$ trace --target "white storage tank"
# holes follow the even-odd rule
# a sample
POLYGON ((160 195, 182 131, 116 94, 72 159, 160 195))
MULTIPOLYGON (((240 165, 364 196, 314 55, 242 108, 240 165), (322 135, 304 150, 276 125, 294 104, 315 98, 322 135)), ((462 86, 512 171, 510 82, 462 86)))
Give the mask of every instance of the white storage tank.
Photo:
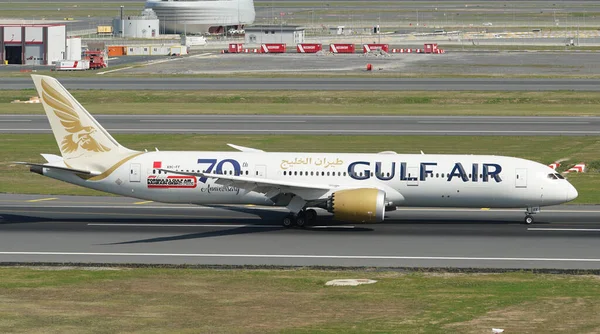
POLYGON ((159 20, 158 18, 152 9, 143 9, 141 16, 126 16, 115 18, 113 21, 113 31, 116 36, 120 36, 134 38, 151 38, 159 36, 159 20))
POLYGON ((81 46, 81 38, 79 37, 71 37, 66 39, 66 48, 65 59, 68 60, 81 60, 82 47, 81 46))

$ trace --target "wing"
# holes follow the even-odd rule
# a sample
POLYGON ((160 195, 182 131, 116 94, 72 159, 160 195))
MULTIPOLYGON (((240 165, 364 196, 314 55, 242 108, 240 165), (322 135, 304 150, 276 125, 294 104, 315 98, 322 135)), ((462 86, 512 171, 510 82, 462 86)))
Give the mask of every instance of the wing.
POLYGON ((253 191, 265 194, 267 197, 272 198, 281 193, 292 193, 302 197, 304 200, 318 200, 335 189, 337 189, 341 186, 334 184, 321 184, 294 182, 263 178, 206 173, 198 172, 199 173, 177 171, 164 169, 158 169, 164 172, 201 177, 211 178, 216 179, 215 183, 225 186, 233 186, 244 190, 244 194, 253 191))
POLYGON ((263 150, 257 149, 252 148, 248 147, 241 146, 228 143, 227 145, 239 151, 246 152, 264 152, 263 150))
POLYGON ((51 107, 52 107, 55 114, 60 120, 66 131, 72 133, 76 133, 82 131, 83 127, 78 116, 71 103, 52 87, 43 80, 41 81, 42 89, 42 99, 51 107))

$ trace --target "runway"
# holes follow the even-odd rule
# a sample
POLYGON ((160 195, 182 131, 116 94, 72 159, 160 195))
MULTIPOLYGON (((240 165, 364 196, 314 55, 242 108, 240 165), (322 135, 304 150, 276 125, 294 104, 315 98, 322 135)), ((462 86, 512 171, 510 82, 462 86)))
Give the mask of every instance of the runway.
POLYGON ((492 268, 527 268, 600 269, 599 243, 600 233, 600 208, 595 206, 562 206, 543 209, 537 217, 537 223, 529 226, 520 224, 523 214, 522 210, 506 210, 407 208, 388 213, 386 223, 371 225, 334 224, 326 213, 320 212, 322 217, 317 226, 305 229, 285 229, 279 226, 279 219, 287 212, 282 209, 251 207, 197 207, 185 205, 170 205, 117 197, 84 197, 2 194, 0 201, 0 262, 53 262, 240 265, 327 266, 492 268))
MULTIPOLYGON (((356 135, 502 135, 539 136, 600 135, 600 117, 498 117, 476 116, 364 116, 258 115, 95 115, 96 119, 111 133, 190 133, 213 134, 317 134, 356 135)), ((50 126, 45 115, 0 115, 0 133, 51 133, 50 126)))
MULTIPOLYGON (((600 91, 600 80, 596 79, 489 79, 485 78, 477 79, 446 78, 432 79, 406 78, 290 78, 157 78, 149 77, 137 78, 131 77, 111 78, 96 76, 95 77, 77 78, 69 77, 59 78, 60 82, 68 89, 139 90, 313 90, 349 90, 368 91, 372 90, 387 91, 528 91, 554 91, 558 90, 579 91, 600 91)), ((0 79, 0 90, 10 90, 33 89, 33 81, 29 78, 12 78, 8 77, 0 79)))

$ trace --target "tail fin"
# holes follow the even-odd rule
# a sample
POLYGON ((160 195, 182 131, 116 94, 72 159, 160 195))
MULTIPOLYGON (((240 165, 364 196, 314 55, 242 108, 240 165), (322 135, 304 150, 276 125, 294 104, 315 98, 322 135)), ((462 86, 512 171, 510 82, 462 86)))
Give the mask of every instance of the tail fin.
POLYGON ((114 153, 118 156, 131 151, 122 146, 95 120, 55 78, 39 75, 31 75, 39 95, 64 160, 69 160, 81 158, 91 158, 106 152, 114 153))

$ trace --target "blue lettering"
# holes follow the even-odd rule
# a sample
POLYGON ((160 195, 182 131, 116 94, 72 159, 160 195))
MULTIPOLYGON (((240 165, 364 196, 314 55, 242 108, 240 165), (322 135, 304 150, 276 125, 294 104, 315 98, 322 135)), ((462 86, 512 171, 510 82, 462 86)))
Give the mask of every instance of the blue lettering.
POLYGON ((476 163, 475 162, 472 166, 472 180, 473 182, 477 182, 478 180, 478 172, 479 174, 478 164, 476 163))
POLYGON ((420 181, 425 181, 427 176, 433 176, 433 171, 426 168, 429 166, 437 166, 437 163, 425 162, 420 164, 420 181))
POLYGON ((447 177, 447 181, 451 181, 453 177, 461 177, 461 178, 464 182, 468 182, 468 178, 463 167, 461 163, 455 163, 455 165, 451 172, 447 177))
POLYGON ((381 170, 381 162, 376 162, 375 167, 375 174, 378 179, 381 180, 385 181, 393 179, 393 178, 395 175, 395 162, 392 162, 391 169, 391 173, 389 173, 389 176, 384 176, 384 174, 381 170))
POLYGON ((497 164, 485 164, 484 162, 483 167, 483 182, 488 182, 489 178, 493 178, 496 182, 501 182, 502 180, 499 174, 502 170, 501 166, 497 164), (494 169, 490 171, 490 167, 494 169))
POLYGON ((218 165, 217 166, 216 173, 219 174, 223 174, 223 165, 226 163, 230 163, 232 166, 234 170, 234 175, 238 176, 239 175, 241 174, 241 167, 238 161, 237 161, 233 159, 227 159, 220 161, 218 165))
POLYGON ((365 161, 357 161, 352 163, 348 166, 348 173, 351 178, 358 180, 365 180, 369 178, 370 178, 370 171, 369 169, 365 169, 362 174, 364 175, 360 176, 358 172, 355 171, 355 166, 358 165, 365 165, 369 167, 370 167, 370 163, 365 161))
MULTIPOLYGON (((198 164, 210 164, 208 168, 204 170, 207 173, 211 173, 217 161, 217 159, 198 159, 198 164)), ((199 181, 203 183, 206 183, 207 179, 206 177, 202 177, 198 179, 200 180, 199 181)))

